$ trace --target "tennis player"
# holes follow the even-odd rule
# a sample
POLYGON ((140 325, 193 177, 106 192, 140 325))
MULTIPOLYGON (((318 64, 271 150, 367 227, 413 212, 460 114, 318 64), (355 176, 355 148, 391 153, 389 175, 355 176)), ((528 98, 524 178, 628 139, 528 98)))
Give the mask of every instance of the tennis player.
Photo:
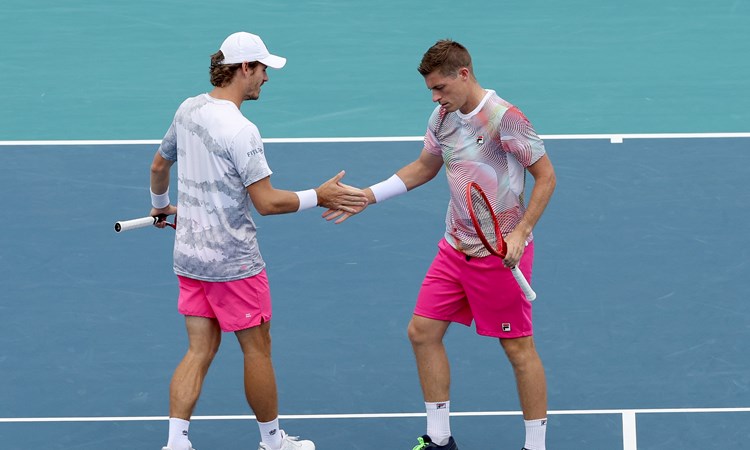
MULTIPOLYGON (((450 366, 442 338, 453 321, 469 326, 475 321, 477 334, 498 339, 513 368, 526 430, 524 448, 528 450, 545 450, 547 404, 544 368, 533 341, 532 308, 508 268, 518 265, 527 279, 531 278, 534 249, 532 230, 548 204, 556 184, 554 170, 541 140, 530 123, 520 110, 500 97, 493 91, 482 88, 475 77, 469 52, 460 43, 441 39, 425 53, 418 69, 438 106, 431 115, 420 156, 388 179, 365 190, 371 203, 378 203, 417 187, 433 179, 445 164, 450 192, 445 233, 438 245, 438 252, 424 279, 408 331, 415 356, 427 414, 427 430, 412 450, 433 449, 458 450, 450 428, 450 366), (497 212, 508 249, 505 260, 490 255, 477 236, 467 212, 465 192, 469 181, 477 181, 500 206, 497 212), (532 175, 535 181, 527 207, 524 203, 525 171, 532 175)), ((339 223, 351 216, 350 212, 327 210, 323 216, 339 223)))
POLYGON ((264 156, 264 147, 257 127, 241 114, 240 107, 245 100, 257 100, 268 77, 267 68, 281 69, 287 59, 270 54, 259 36, 240 31, 227 37, 216 54, 211 56, 210 80, 214 88, 211 92, 187 99, 181 104, 153 160, 151 171, 152 215, 179 213, 174 246, 174 269, 179 281, 178 311, 185 316, 189 348, 174 372, 170 387, 170 411, 168 443, 162 450, 192 450, 188 436, 189 422, 200 393, 204 379, 221 342, 222 332, 234 332, 244 355, 244 382, 246 399, 257 419, 261 437, 259 450, 315 450, 313 442, 289 436, 279 427, 277 389, 271 354, 270 324, 272 316, 271 299, 264 261, 259 250, 251 206, 261 215, 291 213, 320 205, 349 211, 364 206, 367 197, 360 191, 340 184, 341 172, 317 188, 297 192, 275 189, 270 182, 271 171, 264 156), (170 167, 178 161, 178 207, 169 204, 170 167))

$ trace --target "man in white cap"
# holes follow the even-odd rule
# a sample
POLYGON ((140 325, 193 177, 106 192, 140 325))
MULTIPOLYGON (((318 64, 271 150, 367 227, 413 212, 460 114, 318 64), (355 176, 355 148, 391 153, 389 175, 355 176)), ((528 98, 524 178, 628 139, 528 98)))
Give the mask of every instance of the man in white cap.
MULTIPOLYGON (((152 162, 151 175, 152 216, 179 214, 174 243, 174 270, 179 280, 178 311, 185 316, 189 348, 173 375, 170 387, 169 439, 163 450, 193 450, 188 435, 189 421, 199 397, 204 379, 221 342, 222 332, 235 332, 244 356, 244 381, 246 398, 257 419, 261 437, 259 450, 315 450, 313 442, 289 436, 279 427, 277 389, 271 357, 270 321, 272 314, 269 285, 256 237, 256 228, 250 213, 251 205, 260 215, 289 213, 320 206, 354 212, 367 202, 362 191, 340 184, 343 171, 316 188, 294 192, 273 188, 270 179, 271 172, 264 155, 264 147, 257 127, 240 113, 242 101, 259 99, 262 84, 268 81, 267 68, 283 68, 287 59, 269 53, 260 37, 246 32, 231 34, 211 58, 210 79, 214 89, 209 93, 187 99, 180 106, 152 162), (169 204, 170 168, 177 160, 178 164, 178 206, 169 204)), ((163 228, 167 222, 161 220, 156 226, 163 228)))

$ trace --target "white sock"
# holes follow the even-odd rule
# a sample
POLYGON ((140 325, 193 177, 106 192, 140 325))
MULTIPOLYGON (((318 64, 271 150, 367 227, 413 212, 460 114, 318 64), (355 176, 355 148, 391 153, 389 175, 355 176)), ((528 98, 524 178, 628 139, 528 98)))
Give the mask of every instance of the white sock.
POLYGON ((258 422, 261 436, 261 441, 273 450, 280 450, 282 445, 282 436, 279 427, 279 419, 277 418, 269 422, 258 422))
POLYGON ((188 433, 190 422, 182 419, 169 417, 169 436, 167 446, 172 450, 191 450, 191 444, 188 438, 188 433))
POLYGON ((443 402, 425 402, 425 406, 427 418, 427 434, 435 444, 441 446, 447 444, 451 435, 449 418, 450 406, 450 400, 443 402))
POLYGON ((544 419, 524 420, 526 436, 524 447, 529 450, 546 450, 546 432, 547 420, 545 417, 544 419))

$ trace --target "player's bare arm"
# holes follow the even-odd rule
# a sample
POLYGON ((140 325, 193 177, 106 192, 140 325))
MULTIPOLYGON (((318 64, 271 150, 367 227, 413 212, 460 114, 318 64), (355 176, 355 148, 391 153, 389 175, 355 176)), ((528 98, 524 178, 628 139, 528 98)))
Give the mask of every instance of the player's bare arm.
MULTIPOLYGON (((258 213, 262 215, 268 215, 289 213, 298 211, 300 207, 300 197, 293 191, 276 189, 271 185, 270 176, 262 179, 248 186, 247 190, 258 213)), ((339 183, 345 173, 342 171, 315 189, 317 197, 317 205, 352 212, 366 204, 367 200, 365 195, 361 190, 339 183)))
MULTIPOLYGON (((411 190, 433 179, 439 172, 443 164, 443 160, 441 156, 437 156, 430 153, 423 149, 418 159, 405 166, 396 173, 406 186, 407 190, 411 190)), ((365 192, 371 192, 371 190, 365 190, 365 192)), ((370 198, 370 194, 368 194, 368 199, 370 198)))
MULTIPOLYGON (((174 161, 167 160, 157 151, 152 162, 150 177, 150 185, 152 193, 157 195, 167 193, 170 182, 170 171, 174 161)), ((169 216, 177 214, 177 207, 173 205, 169 204, 163 208, 152 208, 150 212, 150 216, 155 217, 163 214, 169 216)), ((157 221, 154 225, 159 228, 166 228, 166 221, 157 221)))
POLYGON ((545 154, 527 169, 534 179, 534 186, 531 193, 529 203, 525 213, 521 221, 516 227, 505 239, 508 246, 508 251, 504 262, 506 266, 511 267, 517 265, 522 255, 526 240, 543 213, 550 200, 556 185, 556 178, 553 166, 548 156, 545 154))

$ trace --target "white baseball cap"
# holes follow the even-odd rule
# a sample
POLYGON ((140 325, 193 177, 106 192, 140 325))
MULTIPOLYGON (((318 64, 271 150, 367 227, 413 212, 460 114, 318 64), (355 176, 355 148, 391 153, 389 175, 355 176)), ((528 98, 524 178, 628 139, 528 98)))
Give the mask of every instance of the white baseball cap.
POLYGON ((270 54, 265 45, 259 36, 246 32, 238 32, 232 34, 225 39, 220 48, 224 56, 224 59, 221 64, 232 64, 257 61, 262 63, 269 67, 276 69, 282 68, 286 63, 286 58, 270 54))

